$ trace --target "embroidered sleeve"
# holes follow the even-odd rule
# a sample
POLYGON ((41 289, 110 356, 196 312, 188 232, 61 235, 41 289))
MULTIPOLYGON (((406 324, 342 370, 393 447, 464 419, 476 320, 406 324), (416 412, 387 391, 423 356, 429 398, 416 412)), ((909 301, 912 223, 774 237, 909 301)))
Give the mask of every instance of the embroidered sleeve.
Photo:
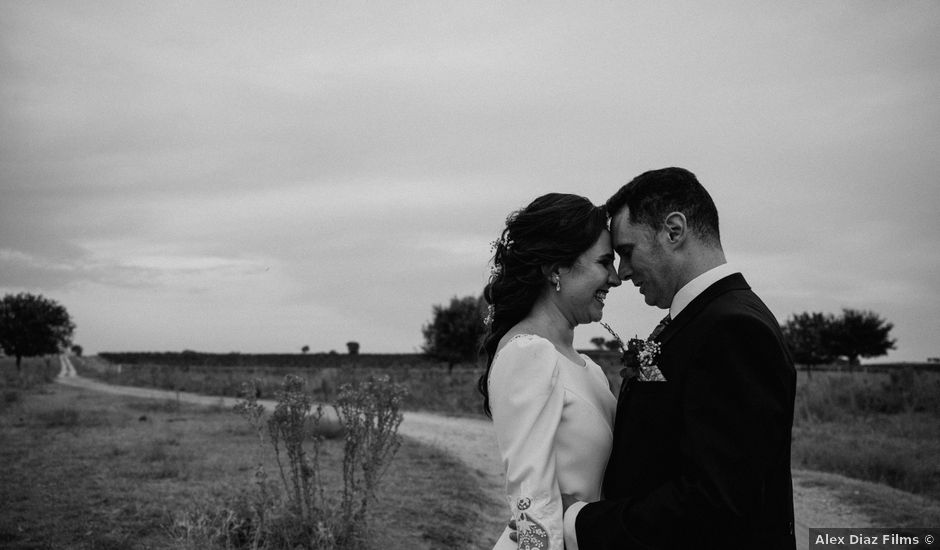
POLYGON ((520 550, 541 549, 563 550, 563 524, 561 499, 555 472, 555 436, 561 418, 564 401, 564 388, 558 381, 558 356, 553 345, 545 339, 534 337, 514 339, 503 348, 493 365, 489 385, 494 426, 506 476, 507 496, 513 517, 516 521, 520 550))

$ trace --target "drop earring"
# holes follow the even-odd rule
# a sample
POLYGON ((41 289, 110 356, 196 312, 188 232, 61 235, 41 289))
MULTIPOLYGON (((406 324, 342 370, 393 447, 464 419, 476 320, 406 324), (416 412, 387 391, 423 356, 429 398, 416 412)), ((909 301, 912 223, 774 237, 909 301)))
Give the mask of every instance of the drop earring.
POLYGON ((560 278, 557 274, 554 278, 556 292, 560 292, 561 291, 560 278))

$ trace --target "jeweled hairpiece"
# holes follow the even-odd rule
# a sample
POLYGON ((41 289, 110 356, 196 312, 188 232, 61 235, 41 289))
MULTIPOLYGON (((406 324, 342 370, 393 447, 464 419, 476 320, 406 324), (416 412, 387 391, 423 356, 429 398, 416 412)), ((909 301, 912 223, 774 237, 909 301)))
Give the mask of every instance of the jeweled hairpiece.
POLYGON ((513 243, 513 241, 509 239, 504 235, 496 240, 490 242, 491 252, 495 253, 500 246, 507 250, 510 248, 513 243))
POLYGON ((487 309, 487 314, 483 322, 485 326, 489 326, 493 321, 495 309, 494 305, 490 304, 487 309))

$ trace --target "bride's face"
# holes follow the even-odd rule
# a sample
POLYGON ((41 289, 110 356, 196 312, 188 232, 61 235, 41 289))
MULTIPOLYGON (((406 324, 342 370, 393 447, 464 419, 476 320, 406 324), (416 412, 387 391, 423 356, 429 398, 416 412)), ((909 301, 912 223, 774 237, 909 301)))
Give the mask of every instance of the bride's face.
POLYGON ((559 279, 561 290, 557 292, 559 301, 566 311, 566 315, 573 324, 585 324, 601 320, 608 290, 621 284, 616 272, 610 233, 604 230, 593 246, 580 255, 571 267, 559 270, 559 279))

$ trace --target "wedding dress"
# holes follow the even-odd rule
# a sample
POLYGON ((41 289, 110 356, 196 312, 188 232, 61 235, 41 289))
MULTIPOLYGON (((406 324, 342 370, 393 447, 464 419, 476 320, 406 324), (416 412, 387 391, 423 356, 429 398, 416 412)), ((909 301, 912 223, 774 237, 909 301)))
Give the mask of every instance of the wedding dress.
POLYGON ((557 351, 549 340, 533 335, 516 335, 494 357, 489 380, 490 405, 499 450, 506 477, 506 497, 518 528, 519 544, 510 540, 508 526, 497 542, 494 550, 564 549, 561 492, 587 502, 600 500, 604 474, 612 443, 612 429, 617 403, 602 368, 582 354, 584 365, 577 364, 557 351))

